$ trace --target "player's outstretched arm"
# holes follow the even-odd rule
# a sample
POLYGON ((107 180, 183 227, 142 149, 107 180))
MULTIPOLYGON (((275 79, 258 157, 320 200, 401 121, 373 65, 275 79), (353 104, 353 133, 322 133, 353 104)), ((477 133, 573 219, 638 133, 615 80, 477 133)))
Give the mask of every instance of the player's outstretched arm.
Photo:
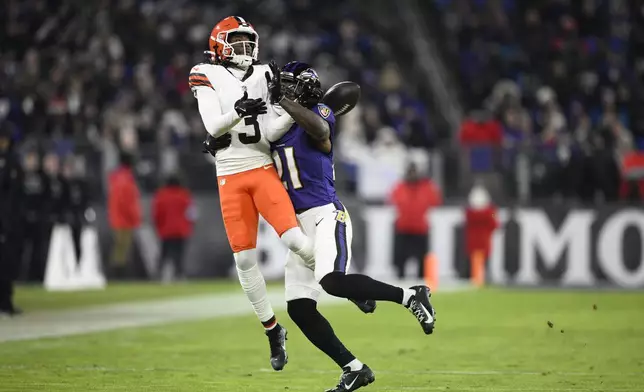
POLYGON ((234 110, 223 114, 217 93, 210 88, 201 87, 195 90, 195 95, 198 101, 198 106, 201 117, 207 132, 211 135, 216 138, 228 132, 240 122, 241 118, 238 113, 234 110))
POLYGON ((268 128, 266 132, 266 137, 270 143, 275 142, 280 139, 283 135, 287 133, 295 122, 293 118, 288 114, 283 114, 272 121, 268 128))
MULTIPOLYGON (((274 60, 269 63, 270 72, 266 71, 265 76, 267 83, 267 87, 269 91, 270 103, 273 105, 277 104, 283 97, 281 90, 280 72, 274 60)), ((266 133, 266 136, 269 142, 274 142, 280 139, 283 135, 287 133, 295 121, 288 113, 281 115, 271 122, 266 133)), ((277 106, 276 111, 279 113, 284 113, 277 106)))
POLYGON ((279 103, 284 110, 291 116, 298 125, 302 127, 311 138, 318 142, 318 147, 323 151, 327 153, 331 151, 331 143, 330 136, 331 130, 327 121, 311 110, 304 107, 296 102, 284 97, 279 103))

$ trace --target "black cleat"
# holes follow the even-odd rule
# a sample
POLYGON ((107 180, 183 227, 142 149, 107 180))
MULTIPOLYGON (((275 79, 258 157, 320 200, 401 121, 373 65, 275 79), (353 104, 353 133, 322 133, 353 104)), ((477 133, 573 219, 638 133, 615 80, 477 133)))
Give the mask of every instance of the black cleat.
POLYGON ((434 328, 435 318, 435 311, 429 300, 431 293, 429 287, 425 286, 413 286, 410 288, 416 292, 411 298, 409 302, 406 306, 416 318, 420 324, 425 334, 432 334, 434 328))
POLYGON ((327 389, 326 392, 347 392, 354 391, 375 381, 375 375, 369 367, 364 363, 363 366, 360 370, 355 371, 351 371, 349 367, 345 367, 339 381, 338 385, 331 389, 327 389))
POLYGON ((375 311, 376 307, 376 301, 374 300, 359 300, 349 299, 349 301, 350 301, 356 305, 362 312, 368 314, 368 313, 372 313, 375 311))
POLYGON ((271 355, 270 360, 272 368, 277 371, 282 370, 288 361, 288 356, 286 350, 287 330, 278 323, 272 330, 266 331, 269 341, 271 355))

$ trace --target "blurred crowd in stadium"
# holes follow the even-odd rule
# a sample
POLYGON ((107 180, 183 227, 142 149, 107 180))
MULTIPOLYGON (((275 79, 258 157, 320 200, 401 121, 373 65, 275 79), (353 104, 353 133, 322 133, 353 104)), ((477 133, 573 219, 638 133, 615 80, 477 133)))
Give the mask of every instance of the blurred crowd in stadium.
MULTIPOLYGON (((464 145, 486 143, 513 149, 524 145, 539 148, 539 157, 548 168, 538 190, 545 196, 559 193, 564 196, 592 201, 598 189, 606 201, 629 197, 628 176, 633 159, 637 162, 637 150, 644 150, 644 118, 638 109, 644 101, 644 60, 641 49, 644 44, 644 12, 639 2, 590 0, 570 1, 535 1, 501 0, 495 1, 437 0, 446 28, 447 40, 446 49, 458 70, 462 101, 470 111, 460 130, 460 140, 464 145)), ((640 182, 640 197, 644 196, 644 184, 640 182)), ((641 176, 641 167, 634 177, 641 176)))
MULTIPOLYGON (((496 205, 537 201, 599 202, 623 200, 644 201, 644 116, 639 110, 644 102, 644 6, 637 0, 424 0, 406 2, 346 0, 234 0, 4 0, 0 5, 0 239, 10 258, 23 261, 21 277, 42 281, 49 237, 54 223, 68 223, 74 232, 76 248, 92 202, 108 208, 117 192, 109 175, 127 177, 129 190, 136 189, 123 216, 108 211, 113 243, 112 266, 122 267, 132 245, 133 232, 145 222, 147 209, 165 255, 172 259, 179 277, 184 273, 179 259, 196 217, 189 203, 192 194, 217 191, 214 164, 200 146, 206 134, 187 81, 190 68, 203 60, 209 34, 215 22, 228 15, 243 15, 259 33, 259 58, 284 64, 295 59, 313 64, 325 88, 345 79, 360 83, 362 90, 360 105, 339 120, 335 152, 338 189, 362 205, 365 201, 390 202, 409 217, 396 222, 398 250, 425 252, 428 224, 422 220, 428 209, 443 203, 462 203, 474 184, 484 184, 496 205), (150 209, 138 204, 159 188, 164 198, 182 203, 181 218, 164 216, 158 196, 150 209), (436 77, 457 93, 451 107, 464 114, 450 117, 441 105, 450 96, 437 92, 436 77), (435 177, 424 196, 417 199, 418 177, 435 177), (15 197, 21 207, 7 210, 5 198, 15 197), (133 157, 132 173, 129 164, 119 166, 119 157, 133 157), (423 67, 427 62, 442 63, 444 67, 423 67)), ((8 286, 0 280, 0 293, 8 286)))
MULTIPOLYGON (((260 35, 260 57, 283 64, 295 58, 313 63, 326 87, 342 80, 354 80, 362 85, 362 105, 342 120, 337 151, 349 183, 355 183, 356 172, 375 163, 391 171, 392 179, 402 178, 409 157, 415 157, 421 168, 429 165, 429 151, 455 150, 445 132, 433 126, 431 103, 419 97, 412 45, 401 34, 399 21, 381 9, 378 3, 366 10, 359 1, 331 2, 323 6, 311 0, 241 0, 235 1, 107 0, 82 3, 66 0, 10 0, 2 3, 0 17, 0 125, 11 132, 21 153, 36 152, 41 158, 50 152, 65 159, 76 154, 77 167, 90 172, 93 181, 116 167, 119 149, 140 156, 151 151, 160 157, 155 169, 137 165, 137 175, 153 172, 158 179, 185 167, 177 152, 189 153, 191 161, 202 159, 200 145, 205 134, 186 77, 191 66, 200 61, 212 23, 229 14, 242 14, 254 24, 260 35)), ((435 38, 453 72, 455 85, 460 87, 460 98, 468 112, 459 132, 462 146, 478 146, 467 151, 473 171, 506 170, 513 172, 517 154, 529 148, 531 160, 540 164, 532 169, 535 196, 549 197, 553 195, 593 200, 597 189, 609 200, 627 196, 629 190, 622 183, 624 162, 638 162, 633 151, 644 148, 644 119, 636 109, 644 98, 642 86, 644 31, 642 11, 626 1, 599 1, 436 0, 426 4, 443 21, 443 29, 435 38), (501 147, 502 154, 488 146, 501 147)), ((95 181, 100 196, 103 181, 95 181)))
POLYGON ((5 19, 1 30, 4 55, 0 61, 0 115, 25 149, 53 150, 60 155, 71 154, 79 144, 97 151, 115 147, 132 152, 151 146, 155 148, 191 149, 196 155, 200 153, 199 145, 205 134, 186 78, 192 65, 202 61, 208 35, 215 21, 226 15, 240 13, 253 22, 260 35, 260 56, 264 59, 275 59, 281 64, 294 59, 306 60, 315 65, 327 87, 341 80, 355 80, 362 85, 366 127, 345 125, 346 129, 355 128, 355 138, 368 143, 404 143, 428 147, 430 135, 425 106, 409 94, 411 81, 402 78, 399 66, 405 66, 391 59, 391 43, 366 18, 357 14, 356 2, 338 3, 338 7, 322 7, 309 0, 286 2, 281 0, 263 1, 99 1, 78 6, 77 2, 29 0, 3 2, 5 19))

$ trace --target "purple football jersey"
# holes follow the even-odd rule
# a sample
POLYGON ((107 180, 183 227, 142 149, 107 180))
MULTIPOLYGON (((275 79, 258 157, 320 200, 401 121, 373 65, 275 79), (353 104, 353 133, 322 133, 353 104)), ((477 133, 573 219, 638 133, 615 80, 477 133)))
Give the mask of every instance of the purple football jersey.
MULTIPOLYGON (((324 205, 332 203, 337 200, 334 184, 333 149, 328 154, 321 151, 315 146, 314 142, 301 126, 294 124, 288 132, 278 140, 271 144, 272 156, 279 174, 284 185, 296 210, 301 210, 324 205)), ((335 127, 335 118, 331 109, 322 103, 311 109, 329 123, 331 135, 331 141, 333 142, 335 127)))

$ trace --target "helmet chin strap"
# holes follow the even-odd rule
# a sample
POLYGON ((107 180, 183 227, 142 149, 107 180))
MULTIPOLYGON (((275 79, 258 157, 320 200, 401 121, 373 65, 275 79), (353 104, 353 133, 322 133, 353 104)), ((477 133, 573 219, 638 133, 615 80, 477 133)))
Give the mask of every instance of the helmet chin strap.
POLYGON ((247 70, 253 63, 254 59, 250 56, 234 55, 229 61, 230 63, 239 68, 243 70, 247 70))

